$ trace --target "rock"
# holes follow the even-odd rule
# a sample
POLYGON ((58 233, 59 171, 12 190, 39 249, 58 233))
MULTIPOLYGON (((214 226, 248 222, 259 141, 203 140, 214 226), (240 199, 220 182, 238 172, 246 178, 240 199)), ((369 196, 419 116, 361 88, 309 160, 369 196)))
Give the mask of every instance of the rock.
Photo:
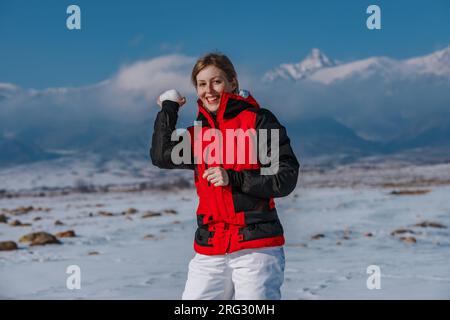
POLYGON ((6 251, 17 250, 18 248, 17 244, 15 242, 11 241, 0 241, 0 251, 6 251))
POLYGON ((31 206, 23 207, 25 206, 21 206, 14 209, 8 210, 8 212, 12 215, 21 215, 29 213, 29 212, 34 210, 34 208, 35 207, 31 206))
POLYGON ((34 218, 33 217, 33 221, 37 221, 42 220, 42 218, 38 216, 34 218))
POLYGON ((400 237, 400 240, 404 242, 404 243, 413 244, 417 242, 416 238, 412 236, 407 236, 409 237, 400 237))
POLYGON ((14 220, 10 222, 9 225, 12 226, 19 226, 23 224, 18 220, 14 220))
POLYGON ((113 216, 113 213, 106 211, 99 211, 98 214, 102 216, 113 216))
POLYGON ((27 207, 20 207, 16 209, 14 214, 25 214, 30 212, 34 210, 34 207, 33 206, 29 206, 27 207))
POLYGON ((293 243, 295 244, 290 244, 287 246, 294 247, 307 248, 307 244, 303 243, 293 243))
POLYGON ((323 234, 316 234, 312 236, 311 235, 311 240, 317 240, 325 237, 325 235, 323 234))
POLYGON ((416 234, 416 232, 410 229, 397 229, 391 232, 392 237, 393 236, 397 234, 402 234, 407 233, 416 234))
POLYGON ((182 223, 178 220, 176 220, 172 222, 174 223, 172 224, 178 224, 182 223))
POLYGON ((392 195, 421 195, 429 193, 432 190, 395 190, 390 193, 392 195))
POLYGON ((10 222, 9 225, 12 226, 18 226, 22 227, 31 226, 31 224, 29 223, 23 223, 19 220, 14 220, 10 222))
POLYGON ((55 227, 56 226, 64 225, 64 223, 59 220, 56 220, 54 223, 55 227))
POLYGON ((76 235, 74 231, 75 230, 66 230, 68 231, 59 232, 54 235, 58 238, 61 238, 76 237, 76 235))
POLYGON ((91 256, 93 255, 97 255, 100 253, 96 251, 92 251, 87 254, 91 256))
POLYGON ((7 223, 8 217, 4 214, 0 214, 0 223, 7 223))
POLYGON ((366 232, 365 234, 364 232, 364 236, 367 237, 371 237, 374 235, 370 232, 366 232))
POLYGON ((342 244, 339 240, 338 242, 337 240, 336 245, 341 245, 342 244))
POLYGON ((167 209, 162 211, 164 212, 162 213, 169 214, 175 214, 173 215, 177 214, 177 211, 172 209, 167 209))
POLYGON ((33 232, 35 233, 30 233, 23 236, 19 239, 19 242, 31 242, 31 246, 37 245, 56 244, 60 244, 61 242, 54 236, 48 233, 44 232, 33 232))
POLYGON ((142 238, 145 240, 155 239, 155 236, 153 234, 149 234, 147 235, 146 235, 142 238))
POLYGON ((134 214, 138 212, 138 210, 134 208, 130 208, 125 211, 121 213, 124 215, 129 215, 134 214))
POLYGON ((424 227, 441 228, 448 228, 444 225, 436 222, 428 221, 423 221, 423 222, 416 224, 413 226, 420 227, 424 227))
POLYGON ((142 218, 147 218, 161 216, 162 214, 158 212, 146 211, 148 212, 145 212, 142 216, 142 218))

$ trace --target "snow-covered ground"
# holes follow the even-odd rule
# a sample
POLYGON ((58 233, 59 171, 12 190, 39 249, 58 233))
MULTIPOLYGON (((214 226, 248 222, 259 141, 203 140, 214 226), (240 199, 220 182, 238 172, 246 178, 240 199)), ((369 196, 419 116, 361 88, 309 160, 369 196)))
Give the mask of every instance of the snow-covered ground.
MULTIPOLYGON (((296 190, 286 198, 277 200, 278 211, 285 229, 286 272, 282 293, 284 299, 383 299, 450 298, 450 185, 447 181, 450 170, 448 165, 367 168, 363 166, 346 166, 327 171, 307 171, 303 174, 296 190), (381 271, 381 289, 369 290, 365 284, 369 276, 366 272, 369 265, 378 265, 381 271), (424 194, 400 195, 390 194, 394 190, 426 190, 424 194), (413 226, 424 221, 436 222, 448 227, 442 228, 413 226), (399 239, 403 236, 416 238, 416 243, 406 243, 399 239), (408 233, 391 235, 392 230, 409 229, 408 233), (324 236, 315 240, 311 238, 318 233, 324 236)), ((194 189, 165 191, 154 189, 132 192, 76 193, 51 197, 33 197, 25 196, 0 199, 0 208, 8 219, 8 223, 0 223, 0 241, 16 241, 20 250, 0 251, 0 298, 61 299, 179 299, 184 288, 189 260, 194 254, 192 246, 195 224, 196 194, 194 189), (77 236, 73 238, 61 238, 63 245, 31 246, 17 241, 20 237, 30 232, 43 231, 52 233, 73 229, 77 236), (81 289, 70 290, 66 288, 67 268, 71 265, 78 265, 81 270, 81 289), (34 206, 29 213, 13 215, 9 210, 21 206, 34 206), (10 226, 9 222, 16 219, 31 226, 10 226), (142 219, 147 211, 158 212, 162 214, 142 219), (135 213, 121 214, 130 208, 137 209, 135 213), (59 219, 64 225, 54 225, 59 219), (113 215, 100 214, 100 210, 113 215)), ((46 186, 36 175, 47 175, 52 186, 65 185, 57 176, 59 171, 54 168, 44 172, 35 170, 23 171, 0 171, 3 189, 17 191, 46 186)), ((109 183, 144 181, 155 169, 143 169, 137 164, 135 169, 122 172, 113 166, 102 171, 109 183)), ((98 172, 93 169, 89 183, 97 184, 98 172)), ((79 177, 77 173, 72 181, 62 176, 69 186, 79 177)), ((182 173, 167 171, 165 175, 169 177, 182 173)), ((84 167, 80 172, 90 171, 84 167)))
POLYGON ((82 157, 65 157, 48 161, 35 162, 30 164, 23 164, 0 169, 0 189, 17 192, 24 191, 39 190, 43 188, 56 188, 75 187, 80 184, 101 186, 108 185, 119 185, 144 183, 153 183, 157 184, 161 182, 166 183, 179 177, 191 177, 188 172, 181 170, 161 170, 151 165, 150 159, 139 159, 135 157, 127 157, 125 155, 119 159, 107 160, 101 157, 91 154, 87 154, 82 157))

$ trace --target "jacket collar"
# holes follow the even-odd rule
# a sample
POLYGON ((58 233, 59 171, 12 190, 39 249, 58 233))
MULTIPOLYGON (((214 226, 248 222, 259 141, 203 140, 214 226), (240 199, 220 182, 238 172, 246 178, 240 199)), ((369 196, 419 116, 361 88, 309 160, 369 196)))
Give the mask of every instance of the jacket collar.
POLYGON ((202 101, 199 98, 197 101, 198 106, 198 110, 197 121, 202 121, 202 125, 208 124, 212 127, 215 127, 226 119, 230 119, 235 117, 241 112, 247 109, 252 108, 261 108, 257 102, 250 94, 246 97, 236 94, 223 92, 221 96, 219 103, 219 107, 217 111, 215 119, 204 106, 202 101))

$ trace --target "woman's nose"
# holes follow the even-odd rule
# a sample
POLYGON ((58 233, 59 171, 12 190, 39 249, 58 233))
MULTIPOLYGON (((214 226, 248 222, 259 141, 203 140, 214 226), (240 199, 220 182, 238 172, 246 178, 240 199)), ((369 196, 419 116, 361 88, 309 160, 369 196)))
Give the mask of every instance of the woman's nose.
POLYGON ((213 92, 214 91, 213 88, 212 84, 207 84, 206 92, 209 93, 213 92))

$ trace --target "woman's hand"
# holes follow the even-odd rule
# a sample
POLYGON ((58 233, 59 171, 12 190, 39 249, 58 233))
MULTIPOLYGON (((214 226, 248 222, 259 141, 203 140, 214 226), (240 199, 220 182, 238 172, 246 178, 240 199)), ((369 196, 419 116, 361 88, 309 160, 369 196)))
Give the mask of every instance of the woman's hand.
MULTIPOLYGON (((173 101, 178 103, 180 107, 186 103, 186 98, 184 97, 176 101, 173 101)), ((157 103, 161 108, 162 106, 162 100, 161 102, 159 96, 157 99, 157 103)))
POLYGON ((227 171, 221 167, 211 167, 204 171, 204 172, 202 177, 206 179, 210 182, 215 186, 225 186, 229 184, 229 179, 227 171))
POLYGON ((186 98, 181 96, 176 90, 172 89, 166 91, 159 96, 156 101, 159 106, 162 107, 162 102, 165 100, 169 100, 178 103, 180 107, 186 103, 186 98))

